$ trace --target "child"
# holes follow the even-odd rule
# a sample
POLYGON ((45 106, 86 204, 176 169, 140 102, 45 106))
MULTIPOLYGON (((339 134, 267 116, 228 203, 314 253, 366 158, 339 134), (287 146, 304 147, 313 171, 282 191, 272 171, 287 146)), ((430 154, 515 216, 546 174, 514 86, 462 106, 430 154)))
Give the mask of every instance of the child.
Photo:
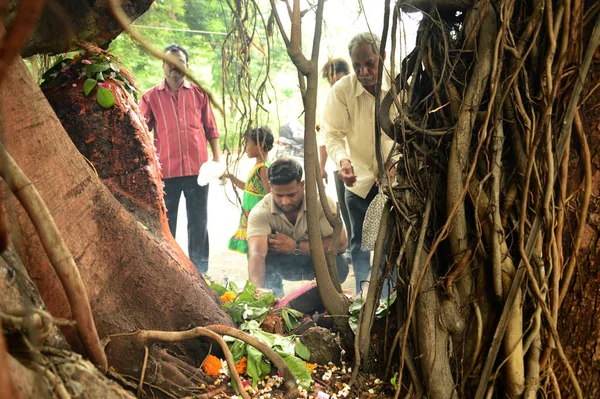
POLYGON ((222 176, 224 178, 230 178, 235 185, 244 191, 242 206, 242 211, 238 228, 229 242, 228 248, 234 251, 244 254, 248 254, 248 245, 246 237, 249 212, 264 196, 270 192, 270 186, 268 180, 268 168, 271 164, 268 160, 268 152, 272 149, 274 140, 273 134, 267 126, 262 126, 257 128, 253 128, 246 133, 246 153, 249 158, 256 158, 256 164, 250 172, 246 183, 231 174, 227 173, 222 176))

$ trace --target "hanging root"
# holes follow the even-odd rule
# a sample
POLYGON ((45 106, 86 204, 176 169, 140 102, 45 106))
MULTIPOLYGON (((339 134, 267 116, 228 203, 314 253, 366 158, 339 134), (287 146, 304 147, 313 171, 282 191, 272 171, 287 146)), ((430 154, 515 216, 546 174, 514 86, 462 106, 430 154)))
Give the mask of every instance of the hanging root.
POLYGON ((40 238, 42 244, 65 290, 82 341, 92 361, 99 367, 101 371, 106 372, 108 366, 106 356, 101 345, 93 319, 87 294, 77 267, 70 252, 61 237, 49 211, 36 189, 6 150, 4 146, 0 144, 0 174, 10 189, 20 202, 29 216, 40 238))
POLYGON ((4 336, 3 325, 2 319, 0 319, 0 397, 7 399, 14 399, 14 390, 11 378, 9 373, 8 362, 8 352, 4 336))

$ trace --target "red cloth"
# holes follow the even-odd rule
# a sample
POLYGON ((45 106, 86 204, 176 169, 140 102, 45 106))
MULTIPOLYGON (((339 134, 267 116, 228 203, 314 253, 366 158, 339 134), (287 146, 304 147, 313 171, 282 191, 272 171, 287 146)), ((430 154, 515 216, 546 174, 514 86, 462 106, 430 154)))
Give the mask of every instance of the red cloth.
POLYGON ((179 91, 177 99, 170 91, 164 79, 163 81, 143 94, 139 107, 146 120, 149 130, 154 130, 154 143, 162 170, 163 178, 171 178, 198 175, 200 166, 208 160, 207 142, 211 139, 220 137, 208 96, 197 86, 185 80, 179 91))

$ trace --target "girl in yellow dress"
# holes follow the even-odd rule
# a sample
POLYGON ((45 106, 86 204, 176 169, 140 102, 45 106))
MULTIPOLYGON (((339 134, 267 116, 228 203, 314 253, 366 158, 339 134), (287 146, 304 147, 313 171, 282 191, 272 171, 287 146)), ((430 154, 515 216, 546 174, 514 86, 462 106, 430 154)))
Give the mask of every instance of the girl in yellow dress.
POLYGON ((244 190, 242 205, 242 212, 240 218, 239 227, 229 241, 228 248, 234 251, 244 254, 248 254, 247 232, 248 216, 250 211, 266 194, 270 192, 270 186, 268 180, 268 168, 270 165, 268 158, 268 152, 272 149, 274 140, 273 134, 269 128, 265 126, 250 129, 246 134, 246 153, 249 158, 256 158, 256 164, 250 172, 247 180, 245 183, 238 178, 228 173, 222 176, 231 179, 234 184, 239 188, 244 190))

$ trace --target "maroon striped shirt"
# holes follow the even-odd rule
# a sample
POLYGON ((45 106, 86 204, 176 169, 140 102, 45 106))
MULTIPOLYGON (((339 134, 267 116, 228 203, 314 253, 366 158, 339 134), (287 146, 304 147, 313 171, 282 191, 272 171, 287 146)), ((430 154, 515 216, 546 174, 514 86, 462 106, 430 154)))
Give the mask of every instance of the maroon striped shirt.
POLYGON ((198 175, 199 170, 201 165, 208 160, 207 141, 220 136, 218 131, 208 96, 197 86, 187 81, 184 82, 178 93, 178 99, 173 95, 166 83, 165 79, 161 83, 144 93, 140 102, 139 107, 146 120, 149 130, 154 130, 154 143, 162 170, 163 179, 177 177, 198 175))

